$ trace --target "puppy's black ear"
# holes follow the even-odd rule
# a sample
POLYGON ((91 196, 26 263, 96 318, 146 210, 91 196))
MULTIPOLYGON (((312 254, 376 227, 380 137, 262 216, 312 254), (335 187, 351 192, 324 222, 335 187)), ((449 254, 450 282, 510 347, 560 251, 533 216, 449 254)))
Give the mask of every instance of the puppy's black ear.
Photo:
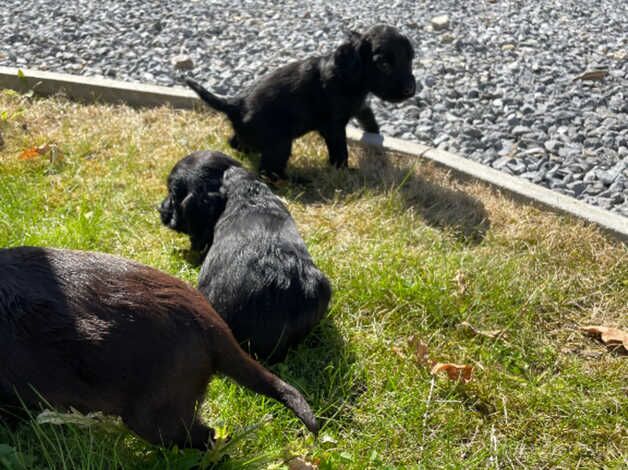
POLYGON ((342 44, 342 45, 337 48, 334 54, 334 68, 338 76, 344 81, 352 82, 360 79, 362 71, 362 60, 357 48, 352 42, 342 44))
POLYGON ((196 194, 192 193, 188 194, 181 204, 182 213, 187 223, 192 247, 193 250, 202 251, 210 247, 213 241, 213 234, 215 225, 224 210, 226 201, 225 197, 219 192, 210 192, 203 194, 196 194))
POLYGON ((344 33, 348 41, 353 44, 357 45, 363 37, 359 32, 352 30, 345 30, 344 33))
POLYGON ((160 216, 162 224, 168 227, 172 228, 171 225, 174 214, 174 207, 171 194, 169 194, 162 202, 158 209, 160 216))

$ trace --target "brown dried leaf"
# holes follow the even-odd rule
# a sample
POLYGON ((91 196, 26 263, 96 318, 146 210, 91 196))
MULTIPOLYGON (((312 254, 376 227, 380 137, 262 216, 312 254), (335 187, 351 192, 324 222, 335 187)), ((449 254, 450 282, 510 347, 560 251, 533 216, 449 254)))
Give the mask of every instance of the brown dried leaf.
POLYGON ((411 348, 414 352, 415 358, 418 364, 431 367, 435 363, 429 357, 429 351, 428 346, 424 343, 418 338, 414 336, 409 338, 408 343, 411 348))
POLYGON ((604 79, 608 74, 608 70, 604 69, 594 70, 587 71, 578 76, 574 78, 574 80, 593 81, 599 81, 604 79))
POLYGON ((628 352, 628 332, 626 332, 616 328, 601 326, 591 325, 580 328, 581 330, 591 335, 600 336, 602 341, 609 346, 622 346, 628 352))
POLYGON ((464 327, 470 330, 474 335, 486 337, 492 339, 496 339, 504 335, 504 330, 480 330, 475 327, 466 321, 460 322, 460 326, 464 327))
POLYGON ((288 460, 288 470, 315 470, 319 468, 317 463, 314 462, 302 457, 296 457, 288 460))
POLYGON ((19 160, 29 160, 39 155, 39 153, 36 148, 37 147, 32 147, 22 151, 19 156, 19 160))
POLYGON ((464 383, 468 383, 472 378, 473 366, 466 365, 462 365, 450 363, 436 363, 432 368, 430 374, 435 375, 442 371, 446 372, 450 380, 460 380, 464 383))
POLYGON ((38 156, 46 153, 50 150, 50 146, 47 144, 45 144, 40 146, 27 148, 20 153, 19 158, 21 160, 27 160, 32 159, 38 156))

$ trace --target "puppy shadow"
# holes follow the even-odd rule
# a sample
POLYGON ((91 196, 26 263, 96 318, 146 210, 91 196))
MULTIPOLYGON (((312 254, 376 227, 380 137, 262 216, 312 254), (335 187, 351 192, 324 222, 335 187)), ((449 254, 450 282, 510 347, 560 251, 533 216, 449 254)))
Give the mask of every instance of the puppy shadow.
POLYGON ((178 258, 184 259, 186 262, 195 268, 199 268, 202 264, 206 253, 202 253, 198 251, 194 250, 190 248, 174 248, 173 251, 174 255, 178 258))
POLYGON ((476 244, 483 240, 490 226, 489 214, 481 201, 461 190, 449 188, 449 177, 444 171, 436 171, 433 165, 426 164, 413 157, 400 155, 390 155, 379 149, 353 145, 351 149, 354 157, 351 163, 355 168, 339 170, 331 168, 301 168, 297 170, 300 177, 312 180, 311 184, 288 190, 286 195, 307 204, 324 203, 365 191, 372 191, 398 194, 405 208, 411 208, 416 211, 427 225, 454 234, 460 241, 476 244))
POLYGON ((350 344, 346 343, 333 318, 333 314, 329 313, 299 346, 289 351, 285 360, 271 367, 282 379, 302 390, 324 426, 325 421, 341 419, 345 422, 352 420, 352 406, 366 390, 366 378, 363 371, 356 367, 357 357, 350 344))

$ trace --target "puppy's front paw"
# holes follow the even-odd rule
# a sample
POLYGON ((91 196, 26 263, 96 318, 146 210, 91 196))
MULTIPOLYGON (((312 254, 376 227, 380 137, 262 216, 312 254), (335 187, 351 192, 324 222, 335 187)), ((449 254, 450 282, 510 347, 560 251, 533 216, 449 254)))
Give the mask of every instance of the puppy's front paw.
POLYGON ((365 132, 379 134, 380 132, 379 126, 375 123, 370 123, 368 124, 362 124, 361 126, 362 128, 365 132))
POLYGON ((348 168, 348 161, 347 159, 344 159, 340 160, 335 160, 330 162, 335 168, 339 169, 348 168))

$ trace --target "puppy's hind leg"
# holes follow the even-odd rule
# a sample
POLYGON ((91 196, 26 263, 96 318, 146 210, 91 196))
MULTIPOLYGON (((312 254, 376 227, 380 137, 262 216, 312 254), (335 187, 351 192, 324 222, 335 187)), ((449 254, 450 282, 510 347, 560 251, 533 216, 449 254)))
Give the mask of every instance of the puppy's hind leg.
POLYGON ((341 125, 336 127, 331 127, 321 133, 327 145, 330 165, 331 164, 338 168, 344 168, 348 166, 348 155, 346 135, 346 131, 344 126, 341 125))
POLYGON ((286 166, 291 153, 292 140, 279 140, 271 144, 267 144, 262 151, 259 172, 262 175, 268 177, 272 182, 280 179, 286 179, 286 166))
POLYGON ((159 407, 146 407, 140 405, 140 409, 136 409, 131 413, 123 416, 123 420, 128 427, 141 437, 154 444, 170 446, 175 444, 180 447, 193 447, 203 451, 212 447, 214 442, 214 433, 213 429, 201 423, 195 413, 195 407, 184 404, 178 403, 176 404, 169 404, 159 407))

